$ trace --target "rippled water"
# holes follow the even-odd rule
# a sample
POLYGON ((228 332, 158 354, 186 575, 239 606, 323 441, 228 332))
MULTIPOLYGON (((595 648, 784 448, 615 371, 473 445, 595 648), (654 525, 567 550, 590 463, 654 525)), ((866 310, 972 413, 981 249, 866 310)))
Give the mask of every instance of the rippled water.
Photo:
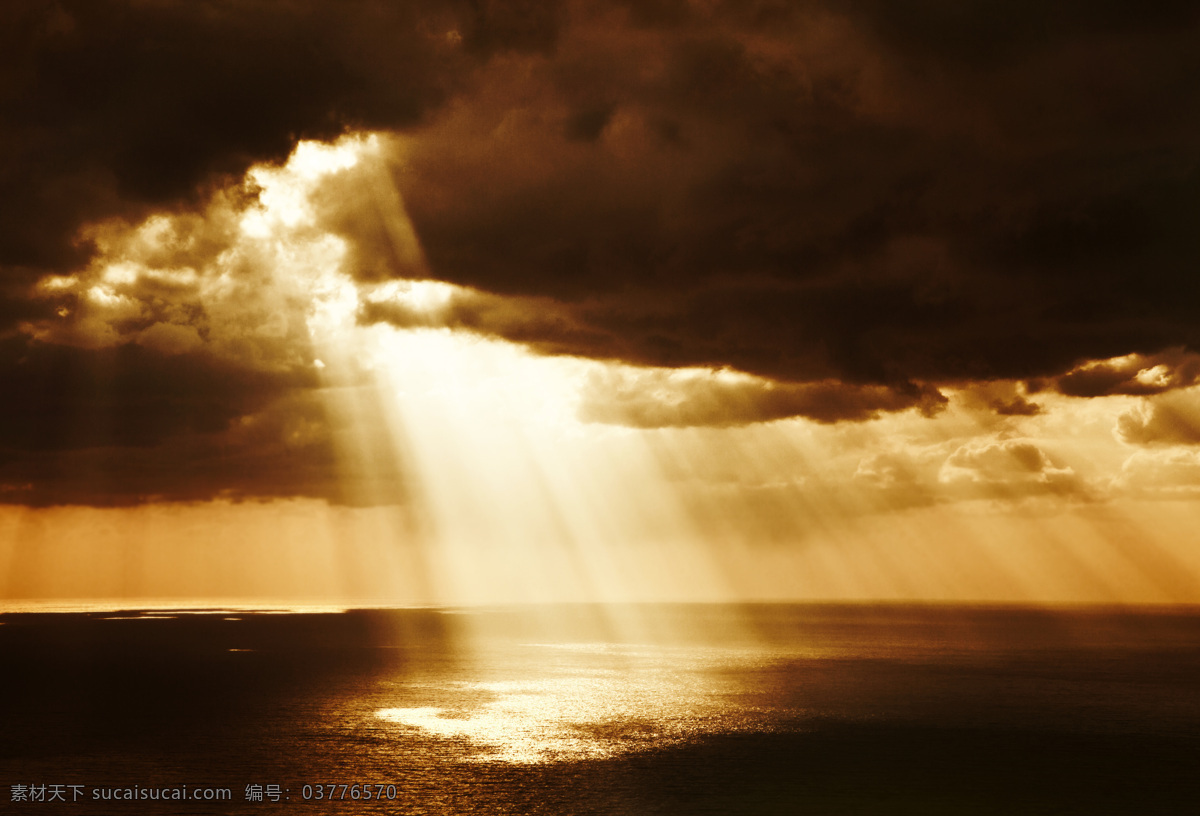
POLYGON ((633 751, 646 751, 679 745, 708 733, 764 732, 774 730, 774 720, 783 710, 746 705, 734 699, 743 689, 734 674, 759 664, 764 656, 752 650, 673 648, 586 643, 580 644, 521 644, 529 662, 518 679, 460 680, 425 686, 404 684, 396 693, 398 701, 438 700, 442 705, 395 706, 377 710, 379 719, 441 739, 461 739, 464 761, 531 763, 610 758, 633 751))
POLYGON ((0 807, 41 811, 171 813, 309 812, 470 814, 817 813, 1196 813, 1200 751, 1200 614, 1193 610, 1128 611, 836 606, 671 606, 610 608, 581 606, 491 610, 365 610, 266 614, 264 610, 32 613, 0 615, 3 717, 0 746, 0 807), (228 788, 225 802, 95 801, 98 789, 179 788, 228 788), (76 796, 76 802, 14 803, 38 785, 76 796))

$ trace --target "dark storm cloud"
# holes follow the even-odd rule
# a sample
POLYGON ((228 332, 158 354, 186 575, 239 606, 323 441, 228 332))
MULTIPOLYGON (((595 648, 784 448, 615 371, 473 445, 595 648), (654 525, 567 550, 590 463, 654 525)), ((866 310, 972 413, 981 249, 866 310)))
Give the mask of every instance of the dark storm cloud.
POLYGON ((1148 396, 1195 385, 1200 379, 1200 355, 1188 352, 1181 348, 1174 348, 1152 355, 1133 354, 1110 360, 1091 362, 1069 372, 1056 381, 1057 390, 1069 396, 1090 397, 1114 394, 1148 396))
MULTIPOLYGON (((68 505, 129 506, 155 501, 190 502, 219 498, 237 501, 277 497, 312 497, 353 506, 408 503, 409 483, 371 395, 358 403, 373 413, 371 460, 347 463, 346 449, 354 447, 348 436, 363 430, 330 408, 322 394, 302 390, 253 408, 240 404, 245 413, 221 427, 198 432, 179 421, 172 428, 156 415, 154 444, 129 444, 127 439, 114 438, 101 427, 89 446, 64 448, 59 440, 52 440, 53 449, 35 449, 29 444, 0 451, 0 503, 17 503, 34 506, 68 505)), ((139 441, 148 442, 148 434, 139 431, 139 441)), ((71 440, 78 444, 84 441, 78 434, 71 440)), ((123 406, 104 406, 105 412, 123 406)))
POLYGON ((251 370, 201 354, 165 355, 132 343, 104 349, 85 349, 13 338, 0 344, 0 381, 5 385, 5 399, 0 402, 0 501, 33 504, 127 504, 151 496, 171 496, 178 499, 209 498, 240 482, 260 478, 246 464, 225 462, 226 480, 215 483, 202 475, 209 462, 221 461, 227 450, 215 442, 241 417, 260 410, 288 386, 287 377, 251 370))
POLYGON ((0 343, 0 379, 5 385, 6 400, 0 401, 0 450, 63 450, 109 444, 139 447, 152 446, 171 436, 190 432, 207 433, 225 429, 231 420, 261 405, 288 385, 303 385, 302 377, 252 371, 200 354, 165 355, 135 344, 93 350, 41 343, 17 338, 0 343))
POLYGON ((265 371, 204 353, 166 354, 131 343, 103 349, 85 349, 15 340, 0 344, 0 379, 9 389, 0 405, 0 503, 126 505, 154 500, 197 501, 219 497, 234 499, 277 496, 310 496, 351 505, 405 503, 408 484, 376 394, 353 383, 321 387, 310 371, 265 371), (370 436, 369 453, 346 453, 358 449, 350 435, 370 436), (345 389, 357 389, 351 401, 336 399, 345 389))
POLYGON ((9 266, 66 264, 86 250, 70 241, 82 220, 190 197, 216 173, 237 173, 255 159, 281 159, 298 137, 330 137, 349 127, 402 128, 416 139, 395 177, 429 258, 431 274, 497 292, 575 300, 600 293, 629 294, 629 306, 597 318, 596 335, 627 331, 628 358, 642 363, 730 365, 794 381, 837 376, 867 383, 1058 375, 1080 361, 1195 342, 1185 303, 1194 295, 1200 196, 1196 13, 1189 3, 1145 8, 1123 3, 1057 5, 851 2, 683 4, 417 3, 136 3, 7 3, 1 195, 0 258, 9 266))
POLYGON ((709 7, 673 5, 645 15, 576 4, 552 54, 492 62, 476 85, 407 142, 395 177, 435 276, 502 293, 576 300, 613 294, 622 306, 590 316, 598 336, 620 333, 633 363, 729 365, 766 376, 799 381, 835 376, 858 382, 961 381, 1060 375, 1083 361, 1197 343, 1189 305, 1199 293, 1193 272, 1200 258, 1200 53, 1195 9, 1178 4, 1148 13, 1130 3, 1063 8, 929 2, 903 5, 860 3, 731 3, 709 7))
POLYGON ((81 222, 197 197, 197 190, 223 174, 239 175, 252 161, 283 160, 299 138, 331 138, 350 128, 410 127, 457 89, 471 65, 508 49, 545 50, 557 35, 554 3, 488 2, 385 3, 372 0, 289 2, 282 0, 137 2, 133 0, 13 0, 0 10, 0 203, 0 266, 60 267, 77 263, 87 250, 72 243, 81 222))

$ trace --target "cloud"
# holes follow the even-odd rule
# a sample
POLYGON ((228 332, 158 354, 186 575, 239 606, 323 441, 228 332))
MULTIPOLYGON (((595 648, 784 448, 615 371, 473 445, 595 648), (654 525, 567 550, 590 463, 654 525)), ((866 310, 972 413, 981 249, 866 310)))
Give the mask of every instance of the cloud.
MULTIPOLYGON (((293 167, 257 171, 255 196, 240 185, 217 191, 198 209, 159 213, 137 223, 113 218, 88 227, 96 254, 86 266, 66 275, 44 276, 27 296, 36 305, 0 342, 0 387, 8 397, 0 406, 0 485, 0 500, 39 504, 125 504, 143 501, 302 495, 354 503, 370 494, 384 502, 402 500, 397 466, 384 453, 373 462, 347 463, 345 426, 368 420, 384 435, 379 418, 334 416, 324 403, 337 401, 332 391, 364 388, 362 373, 352 362, 317 373, 313 345, 354 324, 354 285, 337 271, 345 253, 337 238, 312 229, 302 173, 293 167)), ((338 147, 300 149, 295 162, 319 167, 342 157, 338 147)), ((395 450, 385 439, 376 439, 378 451, 395 450)), ((370 393, 357 397, 357 405, 373 405, 370 393)))
POLYGON ((195 327, 169 323, 158 322, 153 324, 139 333, 136 341, 139 345, 153 349, 167 355, 181 354, 197 350, 205 343, 195 327))
POLYGON ((178 433, 219 431, 235 417, 254 409, 289 385, 304 383, 295 375, 281 375, 245 369, 198 354, 178 353, 168 354, 131 343, 105 349, 82 349, 14 339, 0 344, 0 380, 11 397, 0 404, 0 448, 26 450, 74 449, 106 444, 149 446, 178 433))
POLYGON ((799 417, 825 423, 869 420, 883 413, 916 408, 927 415, 938 412, 947 401, 936 389, 900 391, 881 386, 856 386, 835 382, 803 384, 782 384, 728 371, 609 369, 592 375, 583 390, 579 416, 585 421, 644 427, 731 426, 799 417))
POLYGON ((606 304, 585 322, 597 346, 577 350, 605 357, 619 335, 621 359, 640 365, 729 367, 788 382, 839 380, 892 386, 1057 376, 1085 361, 1198 343, 1187 304, 1198 255, 1192 217, 1200 200, 1195 10, 1179 4, 1159 12, 1114 6, 998 13, 987 3, 954 10, 933 2, 899 15, 885 3, 689 4, 462 2, 432 0, 396 5, 367 2, 134 3, 127 0, 52 4, 27 0, 6 6, 4 157, 0 161, 0 267, 27 284, 47 269, 77 269, 93 251, 80 226, 117 215, 133 222, 153 208, 190 205, 258 160, 283 160, 299 137, 334 138, 348 129, 395 130, 385 180, 382 168, 348 170, 322 203, 322 226, 349 241, 352 269, 366 281, 425 270, 432 277, 496 294, 606 304), (394 211, 405 207, 423 254, 397 253, 394 211))
POLYGON ((1147 399, 1119 416, 1114 433, 1119 440, 1127 444, 1145 446, 1200 444, 1200 396, 1193 390, 1170 393, 1147 399))
POLYGON ((549 50, 557 37, 557 4, 512 1, 379 3, 368 0, 287 2, 262 0, 234 4, 177 0, 149 3, 120 0, 72 1, 17 0, 5 4, 0 29, 4 31, 0 135, 6 148, 0 162, 0 266, 61 267, 77 264, 88 252, 71 240, 83 222, 119 215, 138 218, 149 207, 196 199, 196 193, 222 174, 238 176, 254 162, 284 160, 299 138, 333 139, 349 128, 411 127, 462 87, 473 67, 497 53, 549 50))
POLYGON ((861 457, 850 479, 842 489, 852 491, 867 507, 878 510, 899 510, 938 504, 949 505, 972 503, 972 507, 1007 512, 1060 507, 1063 499, 1089 501, 1104 497, 1107 483, 1084 478, 1074 467, 1045 452, 1042 439, 1006 438, 1002 433, 970 438, 961 436, 923 445, 912 439, 888 439, 878 446, 885 448, 861 457))
POLYGON ((883 6, 830 4, 748 9, 694 7, 651 24, 598 5, 572 5, 553 54, 493 61, 479 72, 480 81, 407 139, 392 171, 434 276, 493 293, 563 300, 609 299, 609 310, 591 316, 598 336, 621 335, 627 362, 658 366, 725 365, 787 381, 948 382, 1056 376, 1086 360, 1198 342, 1186 303, 1198 255, 1187 217, 1200 200, 1191 78, 1196 75, 1192 13, 1132 20, 1110 11, 1046 16, 1037 36, 1020 24, 993 26, 993 14, 981 7, 950 14, 935 3, 902 22, 883 6), (988 60, 920 34, 922 23, 937 31, 969 31, 988 60), (607 114, 589 139, 570 138, 574 125, 595 111, 607 114), (1126 71, 1110 70, 1117 52, 1126 71))
MULTIPOLYGON (((1005 380, 998 380, 989 382, 975 383, 958 391, 957 397, 960 404, 972 411, 984 414, 992 414, 996 418, 1035 416, 1043 412, 1043 406, 1026 398, 1031 391, 1021 383, 1005 380)), ((979 422, 990 421, 980 416, 979 422)))
POLYGON ((958 447, 943 463, 938 480, 945 485, 976 492, 1006 496, 1021 496, 1042 493, 1081 493, 1085 487, 1071 466, 1059 466, 1037 444, 1019 439, 971 442, 958 447))
POLYGON ((903 508, 928 505, 946 499, 944 486, 938 483, 938 464, 945 459, 945 452, 935 446, 922 449, 899 448, 871 454, 860 459, 852 478, 852 485, 869 497, 889 508, 903 508))
MULTIPOLYGON (((125 506, 157 502, 198 502, 217 498, 236 501, 301 496, 347 505, 406 504, 410 498, 409 479, 396 455, 376 398, 369 390, 357 395, 358 416, 332 409, 328 394, 316 390, 264 391, 253 404, 233 385, 221 390, 219 380, 207 403, 190 393, 152 394, 135 405, 127 393, 114 404, 97 404, 82 394, 65 392, 65 405, 32 398, 24 415, 7 408, 0 412, 6 432, 0 446, 0 503, 19 503, 34 506, 70 505, 125 506), (361 442, 367 428, 370 461, 355 457, 351 437, 361 442), (43 419, 31 415, 38 409, 49 412, 43 419), (68 420, 66 429, 54 420, 68 420)), ((204 382, 173 358, 164 365, 199 387, 204 382)))
POLYGON ((1200 494, 1200 450, 1172 448, 1159 450, 1137 451, 1124 462, 1115 482, 1118 487, 1141 496, 1173 498, 1194 496, 1200 494))
MULTIPOLYGON (((354 289, 392 294, 365 301, 358 319, 406 328, 438 327, 521 343, 538 352, 618 361, 640 368, 589 384, 582 413, 591 420, 647 427, 743 424, 796 416, 823 422, 859 421, 897 410, 936 411, 942 389, 982 388, 980 410, 1014 419, 1038 413, 1036 380, 1070 396, 1161 395, 1119 421, 1119 438, 1134 445, 1195 443, 1189 406, 1164 398, 1198 382, 1196 214, 1200 213, 1200 12, 1191 4, 916 4, 827 1, 739 3, 311 0, 240 2, 16 0, 0 10, 0 388, 26 396, 4 409, 13 429, 7 454, 42 476, 91 450, 163 446, 188 459, 249 416, 300 406, 313 381, 314 329, 354 311, 354 289), (248 216, 271 211, 272 174, 256 162, 282 163, 300 138, 335 140, 348 132, 379 131, 375 150, 294 192, 297 223, 248 231, 248 216), (446 298, 422 305, 395 278, 446 283, 446 298)), ((954 484, 1065 486, 1054 464, 1002 473, 1001 461, 1025 454, 968 449, 952 456, 946 476, 954 484)))
POLYGON ((1144 396, 1163 393, 1170 390, 1192 387, 1200 380, 1200 356, 1181 348, 1172 348, 1152 355, 1132 354, 1107 360, 1089 362, 1075 368, 1057 379, 1056 386, 1060 392, 1069 396, 1090 397, 1118 394, 1144 396))
POLYGON ((619 358, 623 355, 619 336, 593 328, 588 324, 586 311, 545 297, 510 297, 429 281, 403 281, 377 287, 365 294, 358 316, 364 324, 386 323, 400 329, 446 328, 519 343, 541 354, 619 358))

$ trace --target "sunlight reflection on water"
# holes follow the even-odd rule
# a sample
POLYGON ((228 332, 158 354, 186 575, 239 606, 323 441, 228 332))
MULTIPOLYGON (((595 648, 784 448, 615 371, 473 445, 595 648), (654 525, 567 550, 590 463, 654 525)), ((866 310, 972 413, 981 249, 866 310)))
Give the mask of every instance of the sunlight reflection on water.
POLYGON ((576 607, 450 613, 417 609, 279 614, 208 608, 171 619, 165 607, 128 621, 133 612, 110 609, 63 615, 7 615, 1 620, 0 775, 15 784, 176 785, 187 782, 231 788, 234 797, 221 808, 142 802, 144 813, 260 813, 271 804, 242 798, 249 785, 281 785, 295 808, 311 813, 579 816, 725 816, 730 813, 1163 814, 1195 813, 1200 755, 1200 613, 1194 610, 1135 611, 882 607, 801 605, 738 609, 676 607, 635 610, 648 636, 605 624, 615 616, 576 607), (321 784, 394 785, 395 798, 303 802, 321 784))
POLYGON ((723 677, 721 672, 758 663, 764 655, 750 650, 694 649, 616 646, 612 644, 527 644, 543 652, 545 675, 514 680, 461 681, 451 685, 456 698, 450 705, 381 708, 374 715, 390 723, 418 730, 428 736, 464 742, 469 749, 462 758, 466 761, 523 764, 607 758, 626 753, 682 744, 708 733, 771 730, 768 711, 736 702, 738 685, 723 677))

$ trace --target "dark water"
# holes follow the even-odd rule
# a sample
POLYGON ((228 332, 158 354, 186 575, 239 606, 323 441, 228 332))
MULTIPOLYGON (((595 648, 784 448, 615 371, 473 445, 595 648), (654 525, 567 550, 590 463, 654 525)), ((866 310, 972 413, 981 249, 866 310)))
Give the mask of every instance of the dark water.
POLYGON ((0 615, 0 812, 86 813, 753 814, 1196 814, 1200 805, 1200 611, 1113 611, 800 605, 796 606, 567 607, 481 610, 386 610, 277 614, 247 611, 20 614, 0 615), (96 800, 109 788, 141 795, 183 787, 229 789, 228 801, 96 800))

